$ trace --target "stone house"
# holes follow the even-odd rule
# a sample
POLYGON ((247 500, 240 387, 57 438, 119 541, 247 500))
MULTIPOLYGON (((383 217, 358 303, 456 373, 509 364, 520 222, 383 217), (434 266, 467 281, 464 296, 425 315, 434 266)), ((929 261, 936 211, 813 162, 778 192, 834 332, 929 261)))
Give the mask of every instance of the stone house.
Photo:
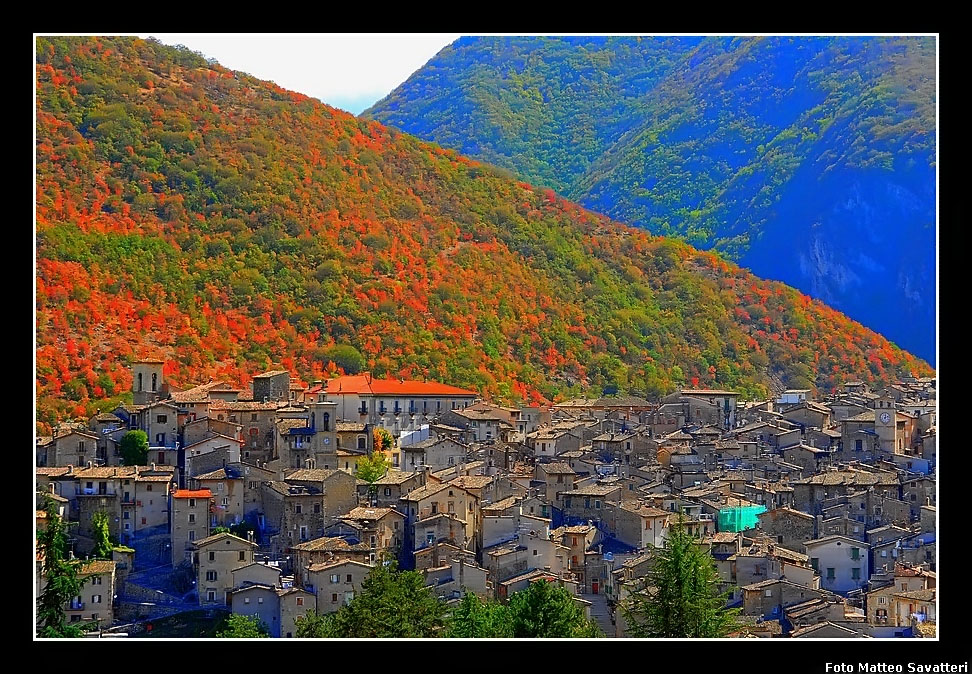
POLYGON ((813 516, 798 510, 784 507, 765 511, 757 515, 759 530, 775 539, 779 545, 801 553, 806 553, 805 542, 816 538, 816 520, 813 516))
POLYGON ((308 569, 311 565, 329 563, 336 560, 352 560, 371 565, 377 561, 376 555, 368 543, 351 544, 341 538, 325 536, 293 546, 291 549, 294 554, 294 560, 293 565, 296 585, 305 585, 310 582, 307 577, 308 569))
POLYGON ((192 561, 196 541, 208 538, 210 531, 210 511, 212 492, 207 489, 200 490, 176 490, 172 493, 171 504, 171 562, 174 567, 185 561, 192 561))
POLYGON ((865 586, 869 577, 868 553, 871 547, 865 542, 844 536, 834 535, 806 542, 807 554, 810 558, 811 565, 820 575, 820 587, 835 593, 843 594, 865 586))
MULTIPOLYGON (((65 619, 69 623, 95 621, 102 627, 109 627, 114 619, 114 600, 116 588, 116 561, 93 560, 82 564, 78 574, 79 578, 84 580, 80 593, 64 604, 65 619)), ((41 591, 46 584, 46 578, 42 578, 41 591)))
POLYGON ((357 561, 345 559, 313 564, 307 568, 305 576, 307 580, 304 589, 315 594, 316 610, 322 614, 335 612, 348 603, 361 591, 361 584, 374 567, 357 561))
POLYGON ((197 475, 193 479, 195 489, 208 489, 213 493, 214 503, 215 526, 229 527, 243 521, 245 496, 244 477, 241 471, 234 465, 197 475))
POLYGON ((257 547, 255 543, 228 533, 221 533, 195 541, 193 549, 196 567, 198 600, 200 605, 219 605, 223 606, 231 604, 229 595, 235 586, 233 572, 237 569, 254 563, 254 552, 257 547))

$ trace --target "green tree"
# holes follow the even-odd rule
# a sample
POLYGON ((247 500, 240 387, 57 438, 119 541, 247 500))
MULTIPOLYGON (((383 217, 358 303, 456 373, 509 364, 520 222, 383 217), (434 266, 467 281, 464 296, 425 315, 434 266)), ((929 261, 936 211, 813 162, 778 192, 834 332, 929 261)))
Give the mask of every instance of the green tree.
POLYGON ((98 511, 92 517, 92 522, 94 546, 92 554, 95 558, 104 559, 111 559, 113 550, 115 543, 112 539, 109 528, 109 517, 106 511, 98 511))
POLYGON ((387 472, 389 468, 389 462, 386 456, 376 449, 372 454, 359 458, 357 462, 357 466, 356 477, 363 480, 369 484, 369 502, 373 502, 377 489, 375 482, 384 476, 387 472))
POLYGON ((397 571, 395 563, 376 565, 362 583, 361 592, 324 623, 326 636, 367 638, 382 637, 437 637, 445 624, 445 606, 425 584, 423 576, 415 571, 397 571))
POLYGON ((126 433, 122 438, 120 444, 120 450, 124 465, 130 466, 147 465, 149 444, 147 435, 144 431, 138 430, 133 430, 126 433))
POLYGON ((739 609, 726 609, 728 593, 719 591, 720 580, 711 554, 697 545, 697 541, 687 531, 681 518, 670 527, 664 546, 658 553, 645 587, 633 593, 629 600, 622 604, 622 611, 628 623, 628 632, 635 637, 683 637, 715 638, 725 636, 736 624, 735 616, 739 609))
POLYGON ((496 638, 513 637, 512 621, 508 608, 504 605, 494 601, 482 601, 474 594, 467 592, 459 603, 452 611, 447 636, 454 638, 496 638))
POLYGON ((76 638, 82 636, 82 630, 79 625, 65 624, 63 605, 78 595, 85 582, 79 575, 82 561, 68 558, 68 547, 66 531, 67 525, 58 514, 56 502, 49 496, 45 494, 46 527, 38 536, 39 552, 43 555, 44 587, 38 599, 38 635, 47 638, 58 638, 63 637, 76 638))
POLYGON ((320 614, 315 611, 313 611, 304 616, 298 616, 295 621, 297 638, 328 638, 341 636, 336 633, 333 614, 320 614))
POLYGON ((269 631, 266 625, 255 616, 251 616, 236 614, 231 614, 227 620, 225 629, 216 633, 217 638, 269 638, 269 631))
POLYGON ((364 367, 366 363, 366 359, 354 346, 347 344, 338 344, 326 350, 324 356, 327 360, 332 361, 348 375, 353 375, 359 373, 364 367))
POLYGON ((585 618, 583 610, 566 588, 542 580, 531 582, 528 588, 511 596, 508 605, 514 637, 529 638, 572 637, 600 635, 600 631, 585 618))

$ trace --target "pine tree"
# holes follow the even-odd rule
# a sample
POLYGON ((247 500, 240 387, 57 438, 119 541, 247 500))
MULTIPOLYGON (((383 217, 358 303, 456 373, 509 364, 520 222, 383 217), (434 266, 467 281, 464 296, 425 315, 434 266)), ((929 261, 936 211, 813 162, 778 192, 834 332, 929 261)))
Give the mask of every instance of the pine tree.
POLYGON ((81 560, 68 559, 68 547, 66 531, 66 524, 58 514, 56 502, 49 496, 45 495, 46 529, 39 534, 38 539, 39 552, 43 555, 44 571, 46 584, 38 599, 38 636, 50 638, 68 637, 74 638, 83 636, 79 626, 66 624, 64 620, 64 604, 79 594, 86 579, 79 577, 81 560))
POLYGON ((728 593, 719 591, 720 580, 711 555, 699 547, 696 540, 689 534, 680 518, 678 522, 670 526, 664 547, 659 551, 647 579, 647 586, 635 592, 622 605, 622 611, 628 623, 628 633, 636 637, 720 637, 726 635, 736 625, 735 616, 738 610, 726 608, 728 593))

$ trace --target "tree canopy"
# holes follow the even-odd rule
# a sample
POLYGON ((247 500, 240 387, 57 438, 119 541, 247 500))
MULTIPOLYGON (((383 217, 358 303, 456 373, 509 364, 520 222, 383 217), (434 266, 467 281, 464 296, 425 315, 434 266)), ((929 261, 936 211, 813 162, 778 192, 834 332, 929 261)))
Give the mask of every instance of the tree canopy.
POLYGON ((143 466, 147 464, 149 446, 147 434, 141 430, 131 430, 122 437, 120 444, 120 450, 124 466, 143 466))
POLYGON ((227 619, 226 627, 215 635, 219 638, 269 638, 269 628, 255 616, 236 614, 230 614, 227 619))
POLYGON ((297 637, 439 637, 445 622, 445 607, 425 584, 423 576, 416 571, 398 571, 394 562, 377 564, 362 582, 361 592, 334 614, 327 616, 311 616, 297 622, 297 637))
POLYGON ((112 557, 112 551, 115 547, 115 543, 112 539, 109 526, 110 521, 108 513, 104 511, 97 511, 92 517, 92 523, 94 546, 92 555, 97 558, 110 560, 112 557))

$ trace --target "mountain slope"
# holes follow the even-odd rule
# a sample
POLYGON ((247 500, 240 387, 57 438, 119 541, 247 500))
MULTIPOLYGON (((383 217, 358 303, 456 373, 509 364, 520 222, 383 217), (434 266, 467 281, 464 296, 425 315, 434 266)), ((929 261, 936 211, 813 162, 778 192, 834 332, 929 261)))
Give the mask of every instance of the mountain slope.
POLYGON ((702 248, 715 247, 758 274, 784 281, 836 306, 897 342, 931 359, 935 350, 935 42, 929 38, 461 38, 363 115, 497 164, 558 191, 592 209, 661 234, 677 235, 702 248))
POLYGON ((127 363, 149 352, 172 359, 165 374, 176 386, 215 376, 239 383, 278 362, 307 380, 341 369, 437 379, 511 401, 575 395, 607 388, 657 394, 688 384, 738 387, 749 396, 765 395, 773 381, 828 389, 848 377, 882 382, 905 373, 930 374, 928 366, 844 316, 782 284, 762 281, 746 271, 681 243, 625 227, 438 146, 324 106, 316 101, 208 62, 190 52, 130 38, 38 38, 37 183, 37 382, 41 424, 91 411, 99 399, 124 396, 131 386, 127 363))

